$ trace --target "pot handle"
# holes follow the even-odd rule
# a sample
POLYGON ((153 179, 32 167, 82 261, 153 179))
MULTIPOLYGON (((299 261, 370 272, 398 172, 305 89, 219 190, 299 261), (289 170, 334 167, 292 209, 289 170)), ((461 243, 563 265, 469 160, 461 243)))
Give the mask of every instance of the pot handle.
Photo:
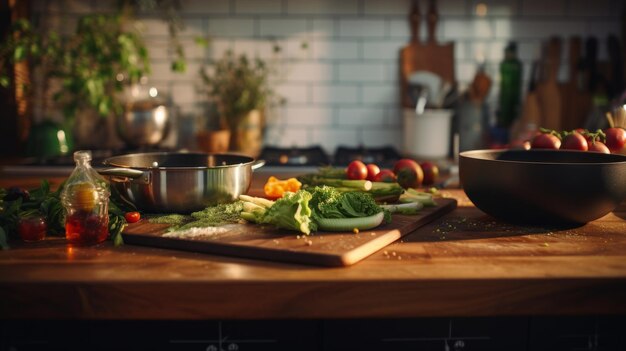
POLYGON ((252 170, 255 170, 264 166, 266 162, 265 160, 257 160, 253 162, 251 166, 252 170))
POLYGON ((111 168, 107 169, 99 169, 98 173, 105 176, 122 177, 133 179, 133 180, 148 184, 150 183, 150 177, 149 172, 145 172, 138 170, 127 168, 111 168))

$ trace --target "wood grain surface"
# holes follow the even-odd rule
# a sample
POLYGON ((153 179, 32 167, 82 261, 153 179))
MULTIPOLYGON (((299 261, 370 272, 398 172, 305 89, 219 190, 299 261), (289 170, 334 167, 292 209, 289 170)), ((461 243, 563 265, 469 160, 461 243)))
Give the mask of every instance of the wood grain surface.
POLYGON ((370 230, 365 230, 359 233, 317 232, 307 236, 295 232, 276 229, 271 227, 251 224, 235 224, 223 226, 227 231, 191 239, 164 237, 168 225, 154 224, 146 220, 130 225, 124 230, 124 241, 129 244, 152 246, 198 252, 290 262, 327 266, 350 266, 397 240, 421 226, 453 210, 456 206, 456 200, 448 198, 437 199, 437 207, 423 208, 419 214, 414 216, 394 215, 392 222, 370 230))
MULTIPOLYGON (((131 245, 115 247, 109 242, 94 247, 70 247, 63 238, 50 237, 35 243, 11 242, 12 249, 0 252, 0 319, 231 319, 386 318, 444 316, 583 315, 626 315, 626 202, 605 217, 576 228, 536 227, 511 225, 491 218, 474 207, 460 189, 443 190, 444 196, 456 199, 459 205, 455 210, 425 225, 351 267, 324 267, 241 258, 131 245)), ((39 184, 39 177, 0 177, 0 186, 39 184)), ((256 172, 250 193, 258 196, 268 175, 256 172)), ((53 178, 51 183, 59 184, 62 178, 53 178)))
POLYGON ((443 193, 458 200, 459 208, 422 227, 350 268, 332 268, 271 262, 130 245, 115 248, 109 243, 94 247, 69 247, 64 239, 50 238, 38 243, 15 243, 12 249, 0 254, 0 318, 158 319, 201 319, 222 318, 237 319, 403 317, 444 316, 491 316, 548 314, 569 315, 626 314, 626 205, 600 219, 577 228, 553 228, 514 226, 491 218, 474 207, 461 190, 450 190, 443 193))

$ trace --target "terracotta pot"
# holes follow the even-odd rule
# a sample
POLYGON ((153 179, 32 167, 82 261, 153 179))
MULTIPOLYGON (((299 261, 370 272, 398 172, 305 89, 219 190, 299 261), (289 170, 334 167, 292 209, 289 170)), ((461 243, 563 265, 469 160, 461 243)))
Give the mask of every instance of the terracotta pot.
POLYGON ((257 157, 260 153, 262 147, 263 135, 263 113, 259 110, 253 110, 248 112, 232 130, 230 142, 230 150, 234 152, 241 153, 253 157, 257 157))
POLYGON ((222 130, 210 131, 206 130, 200 131, 196 136, 198 149, 210 153, 220 153, 228 151, 229 147, 229 143, 231 138, 231 132, 227 128, 222 130))

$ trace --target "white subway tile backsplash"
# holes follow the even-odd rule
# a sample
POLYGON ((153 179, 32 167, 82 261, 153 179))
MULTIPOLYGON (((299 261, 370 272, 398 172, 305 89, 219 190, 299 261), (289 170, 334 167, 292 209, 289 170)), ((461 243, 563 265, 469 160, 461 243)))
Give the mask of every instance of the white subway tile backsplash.
POLYGON ((334 77, 333 72, 333 65, 325 63, 311 62, 296 62, 288 64, 287 68, 289 76, 289 80, 292 82, 325 82, 333 80, 334 77))
POLYGON ((212 37, 250 37, 254 36, 254 20, 246 18, 245 19, 237 18, 212 18, 208 20, 208 35, 212 37))
POLYGON ((287 14, 308 15, 358 15, 358 0, 317 0, 313 1, 309 0, 287 0, 287 14))
POLYGON ((196 103, 199 99, 207 99, 203 94, 201 97, 193 83, 175 83, 171 85, 170 94, 175 104, 192 104, 196 103))
POLYGON ((363 59, 368 60, 376 59, 391 60, 397 60, 399 56, 400 51, 406 44, 405 42, 398 40, 376 40, 372 41, 366 41, 362 43, 363 49, 363 59))
POLYGON ((223 39, 218 39, 210 38, 208 48, 208 58, 215 60, 221 58, 227 50, 233 50, 233 43, 231 40, 223 39))
POLYGON ((386 121, 385 111, 383 107, 378 107, 371 106, 367 107, 340 107, 338 111, 338 126, 383 126, 386 121))
POLYGON ((339 63, 339 80, 343 82, 382 82, 386 80, 385 76, 386 68, 385 64, 375 63, 339 63))
POLYGON ((514 38, 519 39, 545 39, 557 34, 562 37, 566 37, 577 34, 584 33, 586 29, 584 22, 571 20, 527 20, 505 19, 497 19, 495 22, 495 34, 497 38, 506 39, 514 38))
POLYGON ((282 37, 305 36, 307 35, 307 21, 304 19, 292 19, 270 18, 268 19, 260 19, 260 35, 264 37, 282 37))
POLYGON ((295 104, 300 105, 305 104, 309 102, 309 86, 305 84, 292 84, 285 82, 283 83, 278 83, 274 88, 275 93, 282 98, 286 99, 286 103, 293 105, 295 104))
POLYGON ((541 56, 541 51, 542 43, 539 39, 534 41, 523 41, 518 43, 518 55, 519 59, 525 61, 538 60, 541 56))
MULTIPOLYGON (((326 152, 333 155, 338 146, 352 146, 363 145, 360 130, 357 128, 346 127, 342 128, 319 127, 321 128, 315 128, 311 130, 311 143, 321 145, 326 152)), ((371 146, 368 142, 366 146, 371 146)))
MULTIPOLYGON (((443 1, 439 1, 437 4, 440 18, 444 18, 448 16, 463 16, 468 14, 469 2, 466 0, 447 0, 443 1)), ((420 9, 422 13, 426 13, 427 7, 423 5, 420 9)))
POLYGON ((237 14, 280 14, 282 11, 282 0, 234 0, 235 7, 234 5, 236 15, 237 14))
MULTIPOLYGON (((185 50, 188 68, 184 74, 173 73, 170 68, 173 54, 167 23, 158 16, 158 10, 140 13, 146 44, 150 51, 153 73, 150 81, 173 100, 186 116, 203 116, 207 98, 196 90, 202 85, 198 70, 204 65, 211 72, 210 61, 220 58, 227 49, 265 59, 275 72, 270 79, 277 94, 286 99, 286 105, 273 108, 267 119, 266 143, 281 146, 307 146, 320 143, 331 154, 338 145, 355 146, 361 144, 371 147, 389 145, 402 147, 402 120, 400 110, 398 57, 400 49, 409 43, 410 36, 408 16, 412 0, 181 0, 181 17, 186 27, 178 37, 185 50), (197 46, 194 39, 199 36, 211 39, 208 49, 197 46), (274 52, 273 45, 281 46, 280 52, 274 52)), ((542 43, 554 34, 563 38, 563 56, 559 80, 567 80, 567 40, 571 35, 599 37, 599 60, 606 60, 606 36, 610 33, 618 34, 621 30, 619 17, 626 4, 623 0, 442 0, 437 2, 440 16, 436 34, 439 42, 455 42, 455 70, 459 86, 464 89, 474 77, 478 62, 486 62, 486 72, 494 79, 488 101, 496 108, 499 80, 498 70, 506 43, 511 40, 518 42, 518 55, 524 65, 524 91, 527 85, 531 61, 539 59, 542 43), (487 15, 483 17, 476 15, 476 6, 480 3, 486 5, 487 15)), ((68 7, 57 1, 34 0, 33 8, 37 16, 65 34, 74 34, 78 18, 92 9, 111 12, 117 6, 115 0, 68 0, 68 7)), ((426 41, 426 16, 428 0, 419 0, 421 14, 420 41, 426 41)))
POLYGON ((365 128, 361 131, 362 139, 365 145, 369 147, 380 147, 391 146, 397 149, 397 150, 401 150, 403 141, 402 131, 401 127, 391 127, 377 128, 369 127, 365 128))
POLYGON ((566 6, 566 0, 552 0, 548 1, 544 0, 524 0, 522 3, 522 14, 530 16, 560 16, 564 15, 566 6))
POLYGON ((591 1, 592 7, 589 0, 569 0, 567 10, 567 14, 571 16, 590 17, 600 17, 617 16, 617 14, 610 12, 611 8, 611 4, 610 0, 595 0, 591 1))
POLYGON ((358 100, 358 85, 335 85, 329 84, 327 85, 316 85, 312 86, 312 95, 314 104, 334 104, 338 105, 345 104, 356 104, 358 100))
POLYGON ((470 20, 448 20, 442 21, 444 38, 447 40, 470 39, 491 39, 494 35, 493 21, 484 17, 480 19, 470 20))
POLYGON ((334 124, 333 109, 329 107, 311 107, 287 106, 285 114, 283 117, 283 124, 290 126, 330 126, 334 124))
POLYGON ((471 13, 477 16, 477 7, 484 9, 486 9, 486 16, 514 16, 519 14, 519 0, 472 0, 471 3, 471 13))
POLYGON ((311 145, 312 143, 310 128, 302 127, 295 127, 275 126, 268 126, 264 140, 266 146, 287 147, 306 147, 311 145))
POLYGON ((321 38, 335 37, 337 33, 336 32, 336 21, 333 19, 324 19, 315 18, 311 20, 311 22, 310 37, 321 38))
POLYGON ((385 37, 385 23, 383 20, 369 19, 339 19, 339 36, 346 38, 361 38, 365 37, 376 38, 381 38, 385 37))
POLYGON ((366 15, 407 15, 410 13, 411 5, 411 1, 407 0, 387 0, 383 1, 377 0, 363 0, 363 13, 366 15))
POLYGON ((184 14, 204 15, 227 14, 230 12, 230 4, 232 0, 180 0, 181 4, 181 12, 184 14))
POLYGON ((314 59, 329 60, 336 60, 357 59, 359 56, 359 43, 355 41, 350 41, 346 40, 342 41, 316 40, 311 42, 311 50, 314 59))
POLYGON ((384 83, 386 84, 380 84, 362 85, 362 99, 361 104, 366 105, 393 106, 399 103, 399 97, 400 93, 398 84, 384 83))
POLYGON ((194 37, 203 36, 206 34, 203 25, 203 20, 199 19, 185 19, 184 23, 184 27, 179 33, 180 38, 185 36, 193 38, 194 37))
POLYGON ((472 80, 476 72, 477 64, 473 63, 463 62, 458 62, 455 64, 456 80, 461 81, 468 82, 472 80))

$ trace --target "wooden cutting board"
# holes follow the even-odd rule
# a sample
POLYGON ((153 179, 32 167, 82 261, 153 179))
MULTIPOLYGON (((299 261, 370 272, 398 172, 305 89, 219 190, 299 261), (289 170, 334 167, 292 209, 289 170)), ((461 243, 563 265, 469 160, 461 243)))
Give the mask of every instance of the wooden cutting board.
POLYGON ((227 226, 228 231, 194 239, 187 239, 164 237, 168 225, 149 223, 146 219, 128 226, 123 233, 124 243, 222 255, 233 256, 325 266, 349 266, 376 252, 407 234, 456 208, 457 200, 450 198, 437 198, 437 207, 425 208, 416 216, 394 215, 392 223, 358 233, 344 233, 318 232, 311 236, 298 235, 298 233, 250 224, 235 224, 227 226))
POLYGON ((541 126, 548 129, 561 130, 561 116, 562 104, 560 88, 557 79, 560 64, 561 50, 561 40, 557 37, 552 37, 545 48, 545 53, 543 63, 544 80, 537 86, 537 93, 542 119, 541 126))
POLYGON ((451 84, 455 84, 454 57, 454 43, 450 43, 438 44, 436 38, 436 28, 438 17, 435 0, 430 0, 427 16, 427 20, 428 38, 426 43, 421 43, 419 38, 420 16, 418 1, 414 1, 409 18, 409 22, 411 33, 411 40, 409 44, 400 50, 400 76, 402 100, 403 107, 408 108, 416 108, 414 103, 409 90, 408 79, 413 72, 420 71, 426 71, 434 73, 441 77, 442 80, 451 84))

